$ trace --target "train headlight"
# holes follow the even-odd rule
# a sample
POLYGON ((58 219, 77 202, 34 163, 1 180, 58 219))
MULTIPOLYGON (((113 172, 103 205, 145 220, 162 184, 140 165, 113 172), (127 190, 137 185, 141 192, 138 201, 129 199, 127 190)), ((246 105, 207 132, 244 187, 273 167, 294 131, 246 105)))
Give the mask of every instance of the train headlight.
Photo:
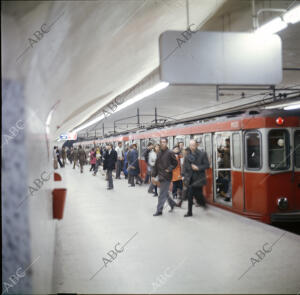
POLYGON ((282 209, 283 210, 288 208, 288 201, 286 197, 282 197, 277 199, 277 204, 279 208, 280 209, 282 209))

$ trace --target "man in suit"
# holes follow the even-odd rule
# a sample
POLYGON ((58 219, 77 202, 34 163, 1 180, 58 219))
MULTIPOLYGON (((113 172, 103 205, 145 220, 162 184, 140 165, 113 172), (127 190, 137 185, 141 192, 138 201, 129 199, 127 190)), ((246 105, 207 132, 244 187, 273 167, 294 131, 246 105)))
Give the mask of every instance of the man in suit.
POLYGON ((104 160, 103 169, 108 171, 107 172, 108 188, 106 189, 110 190, 113 189, 113 185, 112 172, 115 168, 117 159, 117 153, 113 148, 113 146, 110 142, 108 145, 107 143, 106 152, 104 158, 104 160))
POLYGON ((172 170, 174 170, 178 164, 175 156, 174 152, 169 150, 167 145, 168 141, 167 138, 161 138, 160 143, 161 150, 158 154, 153 170, 152 177, 158 177, 158 181, 160 182, 160 191, 158 199, 157 212, 152 216, 157 216, 162 215, 163 207, 167 199, 172 211, 175 206, 177 206, 176 202, 169 197, 169 189, 172 178, 172 170))
POLYGON ((184 182, 189 186, 188 201, 188 212, 184 217, 192 216, 193 197, 195 197, 197 203, 205 208, 207 208, 205 199, 203 195, 202 188, 206 183, 206 177, 205 170, 209 168, 209 163, 208 158, 206 152, 197 149, 197 144, 195 140, 190 140, 190 152, 185 157, 183 167, 184 182))

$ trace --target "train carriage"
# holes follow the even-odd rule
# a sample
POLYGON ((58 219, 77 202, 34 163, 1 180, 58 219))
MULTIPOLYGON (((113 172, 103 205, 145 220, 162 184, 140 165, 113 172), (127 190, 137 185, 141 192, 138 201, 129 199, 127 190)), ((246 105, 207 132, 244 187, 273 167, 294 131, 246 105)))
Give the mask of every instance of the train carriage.
POLYGON ((140 158, 141 175, 144 179, 146 172, 146 164, 142 155, 149 141, 158 142, 161 137, 168 137, 169 149, 179 142, 183 142, 185 147, 189 146, 189 141, 193 138, 199 142, 198 148, 207 152, 211 167, 207 171, 207 184, 204 188, 204 193, 207 201, 211 204, 266 223, 270 223, 288 221, 293 222, 300 221, 300 116, 296 113, 291 116, 291 112, 277 111, 251 112, 235 117, 224 117, 210 120, 205 122, 182 125, 144 131, 123 136, 105 138, 97 142, 101 144, 121 141, 128 144, 133 142, 138 143, 140 158))

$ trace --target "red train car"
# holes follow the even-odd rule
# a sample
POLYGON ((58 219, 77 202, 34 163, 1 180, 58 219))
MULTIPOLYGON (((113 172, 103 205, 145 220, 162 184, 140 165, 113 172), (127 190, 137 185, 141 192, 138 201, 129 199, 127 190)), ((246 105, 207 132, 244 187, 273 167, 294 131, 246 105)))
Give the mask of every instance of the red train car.
MULTIPOLYGON (((281 222, 300 222, 300 114, 281 111, 265 111, 263 112, 249 112, 240 116, 216 118, 208 121, 149 130, 127 135, 102 139, 95 143, 115 142, 122 141, 126 144, 136 142, 141 156, 149 141, 158 142, 161 137, 168 137, 170 149, 181 140, 186 148, 191 138, 198 139, 199 144, 198 148, 207 152, 211 166, 207 171, 208 182, 204 189, 205 198, 211 204, 266 223, 281 222)), ((140 156, 141 176, 144 177, 146 172, 146 165, 144 159, 140 156)))

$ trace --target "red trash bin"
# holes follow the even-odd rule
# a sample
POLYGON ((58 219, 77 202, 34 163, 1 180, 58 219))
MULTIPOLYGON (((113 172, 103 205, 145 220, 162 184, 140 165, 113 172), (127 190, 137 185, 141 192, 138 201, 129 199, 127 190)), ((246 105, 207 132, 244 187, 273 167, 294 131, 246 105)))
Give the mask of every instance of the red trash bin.
POLYGON ((67 189, 63 188, 57 188, 52 191, 53 199, 53 218, 56 219, 62 219, 63 217, 64 208, 66 197, 66 193, 67 189))

